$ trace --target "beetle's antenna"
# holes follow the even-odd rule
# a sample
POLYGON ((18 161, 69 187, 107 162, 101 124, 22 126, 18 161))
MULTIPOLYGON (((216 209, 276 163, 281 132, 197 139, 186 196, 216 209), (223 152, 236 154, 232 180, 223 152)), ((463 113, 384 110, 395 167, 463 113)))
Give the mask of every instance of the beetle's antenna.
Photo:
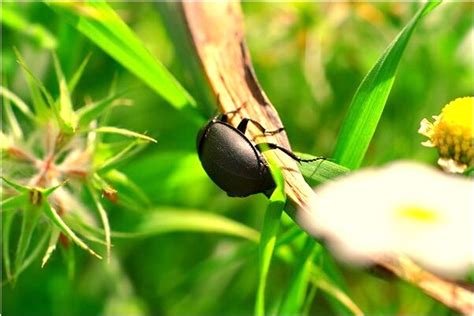
POLYGON ((303 162, 312 162, 320 160, 327 160, 327 158, 323 157, 318 157, 307 159, 302 158, 295 155, 294 153, 287 149, 276 144, 272 143, 261 143, 256 145, 257 149, 261 152, 266 151, 264 150, 278 149, 280 150, 289 156, 296 161, 300 163, 303 162))

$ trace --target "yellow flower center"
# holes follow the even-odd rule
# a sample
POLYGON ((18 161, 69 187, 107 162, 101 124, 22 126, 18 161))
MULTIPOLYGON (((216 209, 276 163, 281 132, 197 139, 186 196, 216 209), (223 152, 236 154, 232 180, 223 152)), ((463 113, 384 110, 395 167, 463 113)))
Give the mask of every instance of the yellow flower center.
POLYGON ((435 122, 431 123, 425 119, 421 122, 420 133, 428 137, 430 140, 422 144, 432 147, 437 147, 440 157, 439 163, 449 171, 456 172, 462 172, 469 166, 474 165, 474 97, 464 97, 455 99, 445 106, 439 116, 435 116, 435 122))
POLYGON ((440 122, 447 124, 453 125, 465 130, 466 134, 473 138, 474 138, 473 118, 474 110, 474 97, 465 97, 461 98, 458 98, 448 104, 443 108, 440 122))
POLYGON ((397 210, 397 214, 400 218, 420 223, 429 224, 433 224, 439 221, 439 214, 435 210, 423 207, 410 205, 412 206, 404 206, 398 209, 397 210))

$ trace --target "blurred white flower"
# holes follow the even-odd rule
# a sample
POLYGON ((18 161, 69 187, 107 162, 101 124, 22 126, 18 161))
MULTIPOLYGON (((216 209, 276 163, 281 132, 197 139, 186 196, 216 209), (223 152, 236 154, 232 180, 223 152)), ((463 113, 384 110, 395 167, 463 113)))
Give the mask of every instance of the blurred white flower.
POLYGON ((317 196, 311 203, 312 214, 301 215, 300 222, 313 234, 326 240, 336 255, 342 259, 353 263, 370 264, 373 257, 397 254, 405 254, 427 269, 447 277, 460 277, 473 267, 474 259, 473 231, 474 223, 474 211, 473 182, 468 179, 443 173, 437 170, 419 164, 407 162, 398 162, 379 169, 366 169, 325 184, 316 189, 317 196))

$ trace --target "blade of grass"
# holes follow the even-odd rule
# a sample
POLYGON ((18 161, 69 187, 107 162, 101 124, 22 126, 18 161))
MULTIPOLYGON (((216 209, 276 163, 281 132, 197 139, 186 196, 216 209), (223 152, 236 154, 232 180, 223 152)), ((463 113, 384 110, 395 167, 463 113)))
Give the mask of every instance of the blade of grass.
POLYGON ((321 246, 317 243, 310 236, 306 236, 306 242, 301 252, 298 257, 299 258, 294 267, 294 271, 291 280, 279 309, 278 315, 298 315, 302 310, 308 285, 310 279, 314 256, 317 254, 317 251, 321 246))
POLYGON ((92 130, 99 133, 107 133, 123 135, 124 136, 137 138, 141 139, 155 143, 157 142, 156 140, 146 135, 142 134, 136 132, 121 128, 106 126, 102 126, 104 127, 99 127, 95 129, 92 130))
POLYGON ((174 77, 157 59, 153 57, 142 42, 107 3, 103 2, 73 3, 63 3, 47 1, 54 11, 68 20, 74 27, 140 79, 172 105, 176 108, 189 111, 196 114, 196 103, 186 90, 184 89, 174 77))
MULTIPOLYGON (((300 170, 303 175, 309 184, 312 186, 322 183, 348 173, 350 169, 329 160, 320 160, 315 162, 309 163, 304 163, 299 165, 300 170)), ((298 156, 305 159, 311 159, 316 157, 311 155, 302 153, 297 153, 298 156)))
POLYGON ((363 80, 354 96, 341 128, 336 145, 334 153, 334 158, 338 163, 351 169, 357 168, 360 165, 375 131, 387 100, 395 78, 397 68, 405 48, 415 28, 421 19, 423 17, 435 8, 442 1, 434 1, 432 2, 427 2, 404 28, 386 50, 374 66, 363 80))
POLYGON ((160 234, 180 231, 183 232, 198 232, 215 233, 244 238, 253 241, 257 241, 259 236, 258 232, 253 229, 238 222, 222 216, 203 211, 191 210, 184 210, 169 208, 158 208, 150 212, 146 212, 140 219, 137 223, 130 223, 127 227, 128 232, 112 232, 112 237, 117 238, 128 238, 143 237, 160 234))
POLYGON ((268 160, 272 175, 276 184, 276 187, 269 200, 269 204, 266 210, 260 240, 258 262, 259 267, 257 292, 254 313, 257 316, 261 316, 265 315, 265 290, 267 277, 276 241, 276 237, 280 224, 280 220, 286 201, 286 196, 284 192, 284 180, 280 170, 274 164, 271 160, 268 160))
POLYGON ((322 270, 318 269, 314 269, 314 273, 311 278, 313 283, 319 288, 323 291, 330 295, 343 305, 347 309, 354 315, 365 315, 362 311, 352 300, 349 296, 345 293, 326 276, 322 270))

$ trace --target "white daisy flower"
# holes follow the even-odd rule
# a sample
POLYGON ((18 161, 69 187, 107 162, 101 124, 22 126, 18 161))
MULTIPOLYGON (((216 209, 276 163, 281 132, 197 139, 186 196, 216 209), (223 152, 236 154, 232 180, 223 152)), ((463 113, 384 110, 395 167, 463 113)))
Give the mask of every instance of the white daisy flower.
POLYGON ((468 179, 443 173, 435 169, 411 162, 398 162, 379 169, 370 169, 362 170, 323 185, 316 189, 317 196, 311 203, 312 214, 300 218, 302 224, 313 234, 326 240, 337 256, 346 261, 362 264, 371 264, 371 258, 396 254, 405 254, 427 269, 447 277, 457 278, 466 273, 474 265, 474 247, 473 242, 474 211, 473 182, 468 179))

